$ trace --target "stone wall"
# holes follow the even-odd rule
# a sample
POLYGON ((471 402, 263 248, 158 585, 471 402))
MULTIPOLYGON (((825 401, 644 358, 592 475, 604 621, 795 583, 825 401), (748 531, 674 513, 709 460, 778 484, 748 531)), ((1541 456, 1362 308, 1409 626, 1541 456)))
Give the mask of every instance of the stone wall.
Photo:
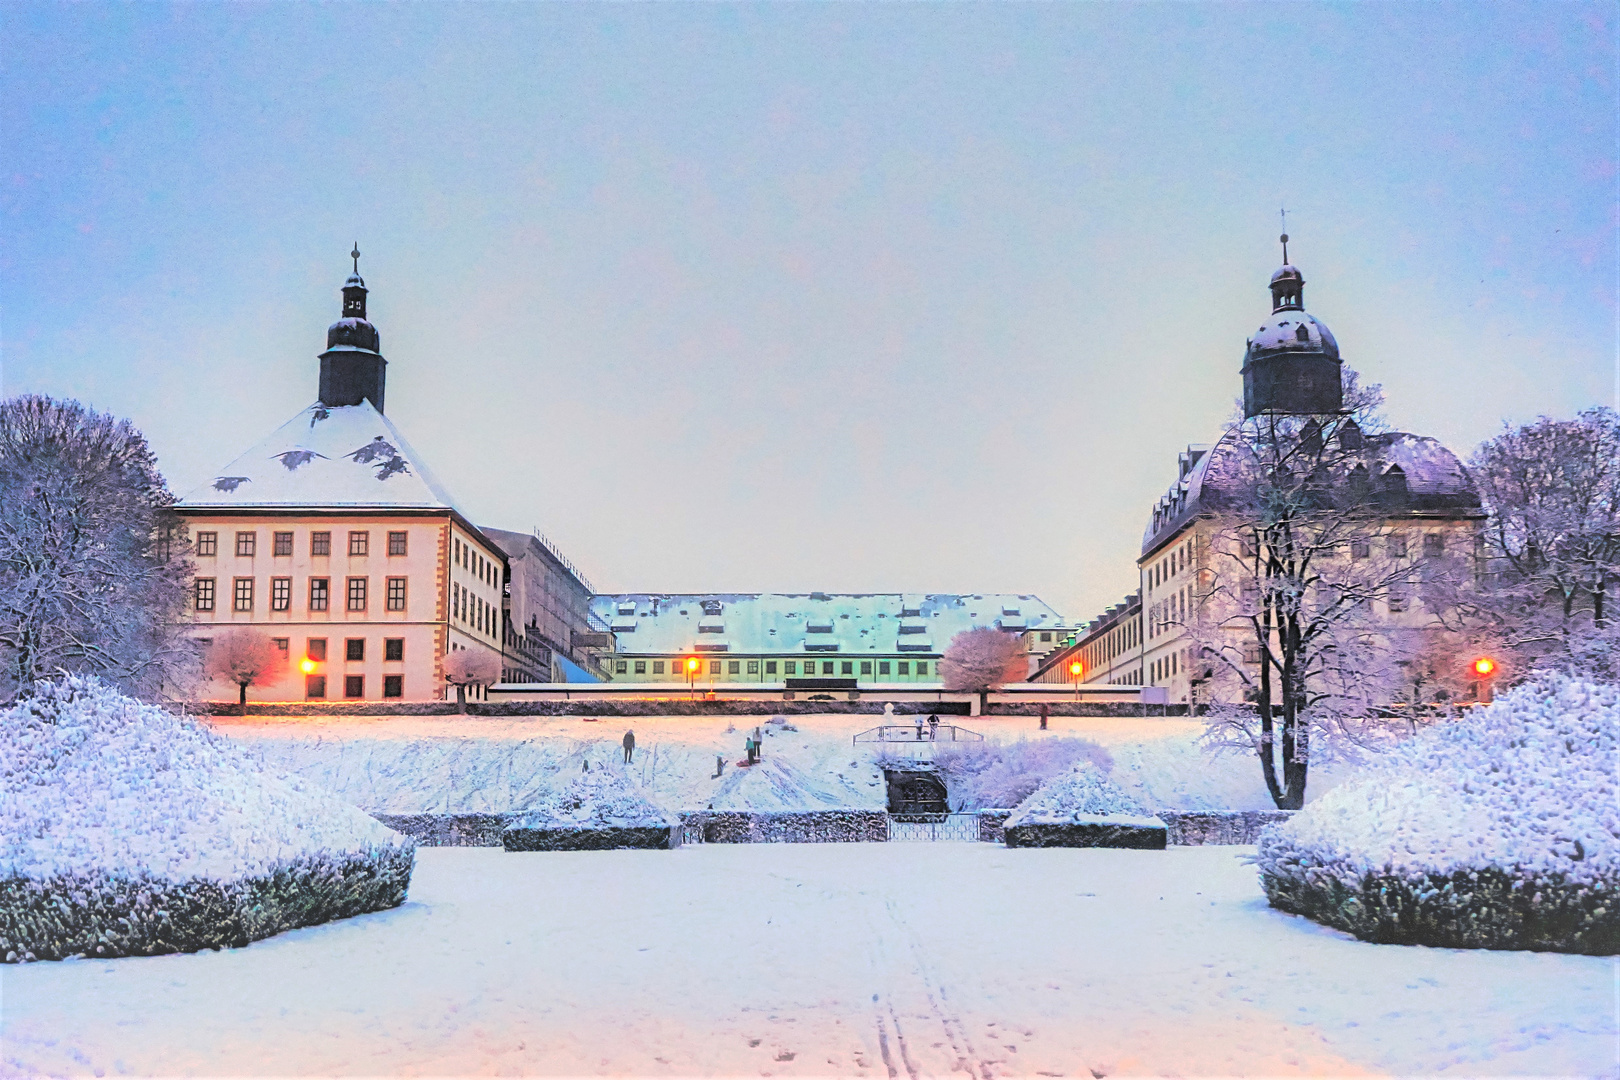
POLYGON ((888 815, 883 810, 836 809, 819 811, 782 812, 700 811, 685 812, 680 815, 683 829, 705 843, 765 843, 886 842, 888 838, 888 815))

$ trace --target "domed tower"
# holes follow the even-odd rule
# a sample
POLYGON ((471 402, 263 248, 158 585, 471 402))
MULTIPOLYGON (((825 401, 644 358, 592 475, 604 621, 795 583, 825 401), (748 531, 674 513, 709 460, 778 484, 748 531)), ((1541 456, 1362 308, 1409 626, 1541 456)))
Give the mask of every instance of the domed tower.
POLYGON ((1269 281, 1274 311, 1249 340, 1242 370, 1246 418, 1264 414, 1334 414, 1342 410, 1341 361, 1337 344, 1327 327, 1303 310, 1303 274, 1287 261, 1287 234, 1281 236, 1284 264, 1269 281))
POLYGON ((342 317, 328 328, 326 351, 320 355, 319 401, 328 406, 352 406, 369 399, 379 413, 384 411, 386 360, 380 355, 380 332, 366 319, 366 299, 368 291, 358 271, 358 244, 350 254, 354 261, 354 270, 342 289, 343 299, 342 317))

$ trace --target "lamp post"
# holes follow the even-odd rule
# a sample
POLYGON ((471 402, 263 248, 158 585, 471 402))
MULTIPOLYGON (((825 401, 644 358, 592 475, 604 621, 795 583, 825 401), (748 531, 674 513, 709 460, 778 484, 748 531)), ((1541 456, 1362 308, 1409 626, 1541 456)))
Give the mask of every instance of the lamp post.
POLYGON ((689 692, 692 700, 695 700, 695 679, 701 663, 697 657, 687 657, 684 664, 689 684, 689 692))
POLYGON ((1075 700, 1077 704, 1079 700, 1078 694, 1083 672, 1083 665, 1080 660, 1076 659, 1069 664, 1069 671, 1074 682, 1075 688, 1075 700))
POLYGON ((1493 680, 1497 670, 1497 663, 1490 657, 1479 657, 1473 661, 1470 667, 1478 682, 1477 700, 1482 703, 1490 703, 1493 699, 1493 680))

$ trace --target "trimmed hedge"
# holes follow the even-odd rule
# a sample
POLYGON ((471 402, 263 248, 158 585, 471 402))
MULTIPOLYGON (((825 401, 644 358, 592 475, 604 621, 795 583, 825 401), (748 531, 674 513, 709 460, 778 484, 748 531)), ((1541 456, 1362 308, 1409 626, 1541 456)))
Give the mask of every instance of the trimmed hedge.
POLYGON ((278 865, 266 874, 229 881, 194 879, 176 883, 148 877, 121 877, 102 872, 39 880, 19 878, 0 879, 0 953, 8 963, 86 957, 146 956, 243 946, 284 931, 395 907, 405 902, 414 863, 414 848, 394 847, 335 856, 302 858, 278 865))
POLYGON ((1256 843, 1260 833, 1267 825, 1288 820, 1296 811, 1273 810, 1267 811, 1206 811, 1188 812, 1159 810, 1155 815, 1165 822, 1168 830, 1168 843, 1173 846, 1226 845, 1247 845, 1256 843))
POLYGON ((510 822, 522 816, 518 813, 443 813, 397 814, 373 813, 373 817, 385 826, 410 837, 421 847, 503 847, 502 833, 510 822))
POLYGON ((1137 818, 1118 815, 1098 815, 1064 822, 1012 824, 1004 827, 1004 839, 1007 847, 1092 847, 1149 850, 1164 850, 1167 845, 1167 830, 1163 822, 1153 818, 1137 818))
POLYGON ((513 823, 501 833, 502 845, 507 852, 637 849, 666 850, 671 847, 671 826, 616 827, 572 827, 513 823))
POLYGON ((1596 888, 1569 883, 1562 875, 1519 878, 1493 866, 1441 876, 1424 876, 1411 879, 1392 873, 1366 874, 1353 890, 1329 873, 1282 876, 1262 872, 1262 885, 1272 906, 1347 932, 1367 942, 1458 948, 1553 951, 1591 955, 1620 954, 1620 880, 1596 888))
POLYGON ((833 842, 888 842, 888 814, 882 810, 856 809, 833 809, 813 811, 699 811, 681 813, 683 827, 699 829, 703 843, 810 843, 833 842))

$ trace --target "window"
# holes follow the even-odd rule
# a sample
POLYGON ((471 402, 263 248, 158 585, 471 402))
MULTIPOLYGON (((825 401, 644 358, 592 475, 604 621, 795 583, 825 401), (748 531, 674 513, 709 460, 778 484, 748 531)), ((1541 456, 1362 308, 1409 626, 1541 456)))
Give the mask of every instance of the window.
POLYGON ((238 612, 248 612, 253 610, 253 598, 254 578, 234 578, 234 587, 233 609, 238 612))
POLYGON ((311 535, 311 556, 329 556, 331 548, 331 535, 329 531, 313 531, 311 535))
POLYGON ((624 660, 619 660, 615 662, 614 674, 624 674, 628 672, 628 662, 624 660))
POLYGON ((916 674, 920 676, 928 674, 928 666, 926 662, 919 661, 916 665, 916 674))
POLYGON ((329 578, 310 578, 310 591, 309 610, 313 612, 320 611, 328 611, 329 591, 329 578))
POLYGON ((195 593, 194 606, 196 611, 213 611, 215 602, 215 578, 200 578, 195 579, 195 593))
POLYGON ((771 675, 777 674, 778 666, 776 661, 765 661, 765 673, 771 675))
POLYGON ((891 663, 887 661, 882 661, 878 663, 878 675, 891 675, 891 663))
POLYGON ((786 661, 784 664, 784 675, 797 675, 797 662, 793 661, 786 661))
POLYGON ((279 637, 272 639, 273 646, 281 653, 284 659, 289 652, 290 642, 289 638, 279 637))
POLYGON ((307 642, 306 655, 309 660, 323 662, 327 659, 327 641, 323 638, 309 638, 307 642))
POLYGON ((747 673, 753 675, 758 675, 760 671, 760 662, 757 660, 751 660, 747 662, 747 673))
POLYGON ((719 675, 721 672, 721 662, 717 660, 710 662, 709 673, 712 675, 719 675))
POLYGON ((737 675, 741 673, 740 662, 741 661, 733 660, 728 662, 727 674, 737 675))
POLYGON ((385 651, 384 660, 389 661, 402 661, 404 657, 404 638, 385 638, 384 643, 385 651))
POLYGON ((1407 540, 1404 534, 1394 533, 1387 538, 1387 547, 1389 558, 1405 558, 1407 554, 1407 540))
POLYGON ((1370 542, 1364 539, 1352 540, 1350 544, 1350 555, 1353 560, 1367 559, 1370 555, 1370 542))
POLYGON ((326 678, 321 675, 307 675, 306 680, 306 698, 314 700, 324 699, 326 695, 326 678))
POLYGON ((834 663, 831 661, 824 661, 822 664, 822 674, 829 676, 834 674, 834 663))
POLYGON ((863 661, 861 663, 860 674, 864 676, 870 676, 873 671, 872 661, 863 661))
POLYGON ((393 556, 403 556, 407 554, 407 531, 389 531, 388 536, 388 555, 393 556))
POLYGON ((368 556, 369 544, 369 532, 361 531, 350 531, 349 538, 348 555, 353 556, 368 556))
POLYGON ((352 639, 346 639, 346 653, 345 660, 350 661, 363 661, 365 657, 365 638, 352 639))
POLYGON ((352 611, 365 611, 367 604, 367 577, 352 577, 347 579, 347 610, 352 611))
POLYGON ((196 554, 200 556, 215 556, 217 552, 217 532, 211 531, 197 532, 196 539, 196 554))
POLYGON ((388 577, 387 582, 387 610, 394 611, 406 611, 406 577, 388 577))
POLYGON ((291 578, 285 577, 279 577, 271 579, 272 589, 272 611, 288 611, 290 607, 291 578))
POLYGON ((854 669, 853 662, 849 661, 843 661, 841 664, 841 675, 850 675, 854 674, 854 669))
POLYGON ((897 663, 897 675, 902 676, 910 676, 910 662, 901 661, 897 663))
POLYGON ((403 696, 403 675, 394 675, 384 675, 383 680, 383 698, 399 698, 403 696))
POLYGON ((362 698, 364 694, 364 676, 358 675, 347 675, 345 679, 345 698, 362 698))
POLYGON ((652 661, 652 674, 665 674, 665 661, 652 661))
POLYGON ((634 662, 634 670, 636 674, 647 674, 647 662, 643 660, 638 660, 634 662))
POLYGON ((1408 610, 1410 596, 1408 586, 1404 583, 1393 583, 1389 588, 1387 600, 1388 610, 1392 613, 1399 613, 1408 610))
POLYGON ((1425 558, 1437 558, 1444 556, 1445 544, 1445 538, 1443 533, 1426 533, 1423 538, 1423 549, 1425 558))
POLYGON ((1040 641, 1044 643, 1049 642, 1052 640, 1051 632, 1042 632, 1040 636, 1040 641))
POLYGON ((289 531, 278 531, 273 533, 273 556, 291 556, 293 552, 293 533, 289 531))

